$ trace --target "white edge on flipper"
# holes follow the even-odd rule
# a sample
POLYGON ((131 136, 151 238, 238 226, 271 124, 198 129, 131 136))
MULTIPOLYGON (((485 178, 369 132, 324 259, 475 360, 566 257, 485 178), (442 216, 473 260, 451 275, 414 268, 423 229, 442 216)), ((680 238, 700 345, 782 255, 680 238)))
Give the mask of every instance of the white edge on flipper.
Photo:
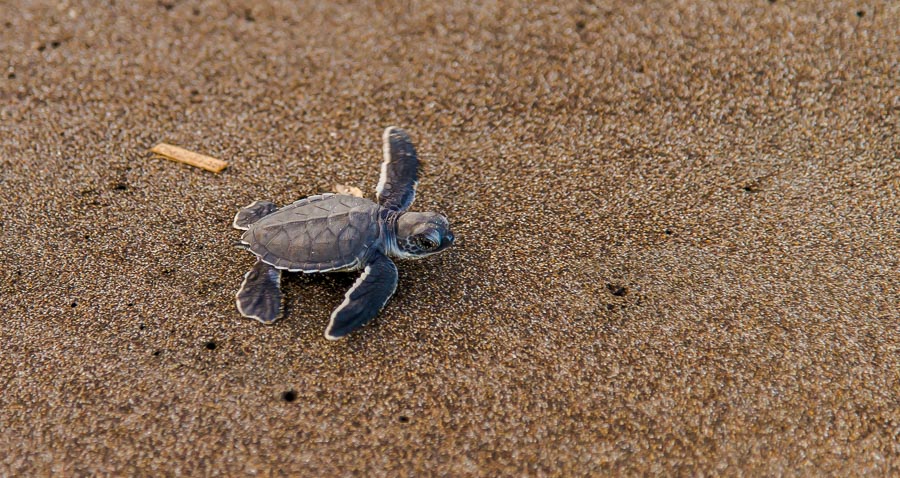
MULTIPOLYGON (((386 128, 383 134, 383 156, 384 158, 381 167, 380 178, 376 188, 376 198, 378 203, 380 204, 382 200, 381 194, 387 179, 387 168, 391 161, 392 157, 390 143, 390 136, 393 130, 401 129, 395 126, 391 126, 386 128)), ((404 209, 405 210, 410 208, 416 199, 416 195, 414 194, 412 200, 404 209)), ((415 192, 420 181, 416 180, 412 186, 413 191, 415 192)))
POLYGON ((239 209, 237 213, 235 214, 232 225, 235 229, 239 230, 243 230, 245 231, 249 229, 249 227, 242 227, 237 225, 238 218, 240 214, 243 210, 254 206, 262 200, 257 200, 249 205, 239 209))
POLYGON ((387 179, 387 168, 391 160, 390 135, 393 130, 398 128, 394 126, 391 126, 386 128, 383 134, 383 162, 381 168, 380 178, 376 188, 377 197, 380 202, 383 189, 387 179))
POLYGON ((338 340, 343 337, 332 336, 330 333, 333 327, 336 316, 339 312, 349 304, 351 294, 367 277, 371 270, 371 266, 366 266, 364 271, 345 294, 345 298, 339 306, 335 308, 330 317, 328 325, 325 331, 325 338, 329 340, 338 340))
MULTIPOLYGON (((235 294, 236 306, 240 314, 244 317, 254 319, 265 325, 272 325, 283 316, 283 307, 279 307, 279 314, 271 321, 265 321, 257 316, 245 313, 242 308, 238 296, 243 289, 247 281, 249 274, 253 271, 248 271, 245 275, 238 292, 235 294)), ((277 269, 279 273, 277 285, 280 289, 281 274, 281 270, 277 269)))
MULTIPOLYGON (((350 289, 345 294, 345 298, 341 304, 333 311, 330 317, 329 323, 325 331, 325 338, 329 340, 334 341, 342 339, 344 336, 337 337, 330 334, 337 314, 349 304, 351 294, 368 276, 371 270, 371 266, 366 266, 364 271, 350 289)), ((379 309, 379 313, 394 294, 398 285, 396 283, 393 289, 379 309)))
POLYGON ((414 193, 412 199, 409 204, 408 204, 404 210, 408 210, 413 204, 415 202, 417 189, 419 182, 417 179, 413 184, 412 186, 413 192, 414 193))

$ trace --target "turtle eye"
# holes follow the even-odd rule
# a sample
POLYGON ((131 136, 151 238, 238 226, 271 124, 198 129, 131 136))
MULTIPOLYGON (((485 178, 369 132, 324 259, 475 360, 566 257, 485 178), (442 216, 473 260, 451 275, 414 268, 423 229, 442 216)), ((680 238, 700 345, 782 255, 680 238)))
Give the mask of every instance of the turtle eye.
POLYGON ((420 249, 425 251, 429 251, 435 249, 438 245, 433 241, 429 238, 424 236, 417 236, 412 239, 413 245, 420 249))

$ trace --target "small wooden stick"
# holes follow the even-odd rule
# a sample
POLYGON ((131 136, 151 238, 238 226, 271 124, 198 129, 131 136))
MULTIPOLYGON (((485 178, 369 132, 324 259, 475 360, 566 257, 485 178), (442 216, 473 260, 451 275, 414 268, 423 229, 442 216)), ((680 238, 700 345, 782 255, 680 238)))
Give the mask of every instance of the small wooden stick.
POLYGON ((150 149, 150 151, 167 159, 187 164, 192 166, 201 168, 215 173, 219 173, 229 165, 224 161, 208 156, 197 153, 175 146, 164 143, 160 143, 150 149))

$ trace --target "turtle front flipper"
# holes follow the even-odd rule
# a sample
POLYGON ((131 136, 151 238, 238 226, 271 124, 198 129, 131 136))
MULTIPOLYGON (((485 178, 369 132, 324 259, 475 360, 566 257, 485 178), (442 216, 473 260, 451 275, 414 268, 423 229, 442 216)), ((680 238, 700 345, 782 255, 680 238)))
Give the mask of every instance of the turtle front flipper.
POLYGON ((272 266, 259 260, 250 271, 246 274, 243 282, 236 296, 237 307, 242 316, 255 319, 265 324, 272 323, 281 316, 282 308, 282 295, 280 287, 281 271, 272 266))
POLYGON ((278 209, 276 205, 269 201, 257 201, 239 210, 233 221, 233 228, 241 230, 246 230, 254 223, 278 209))
POLYGON ((408 134, 401 129, 394 127, 388 127, 385 131, 383 137, 383 147, 384 159, 381 170, 380 179, 376 189, 377 202, 384 208, 399 211, 404 211, 412 204, 415 198, 415 190, 418 180, 419 163, 415 149, 408 134))
POLYGON ((398 281, 398 271, 393 262, 386 255, 379 254, 365 266, 365 270, 345 295, 345 300, 332 312, 329 324, 325 332, 325 337, 330 340, 336 340, 363 326, 376 316, 395 292, 398 281))

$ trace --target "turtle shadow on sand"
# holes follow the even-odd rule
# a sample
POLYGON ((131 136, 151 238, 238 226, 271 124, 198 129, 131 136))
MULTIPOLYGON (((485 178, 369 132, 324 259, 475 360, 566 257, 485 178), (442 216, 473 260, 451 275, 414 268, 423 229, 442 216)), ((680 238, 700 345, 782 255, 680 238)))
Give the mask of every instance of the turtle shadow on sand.
POLYGON ((307 319, 318 327, 323 318, 320 310, 332 310, 340 304, 346 292, 353 285, 359 274, 349 273, 321 274, 307 274, 299 273, 283 274, 281 285, 283 294, 282 309, 282 320, 303 322, 307 319))

